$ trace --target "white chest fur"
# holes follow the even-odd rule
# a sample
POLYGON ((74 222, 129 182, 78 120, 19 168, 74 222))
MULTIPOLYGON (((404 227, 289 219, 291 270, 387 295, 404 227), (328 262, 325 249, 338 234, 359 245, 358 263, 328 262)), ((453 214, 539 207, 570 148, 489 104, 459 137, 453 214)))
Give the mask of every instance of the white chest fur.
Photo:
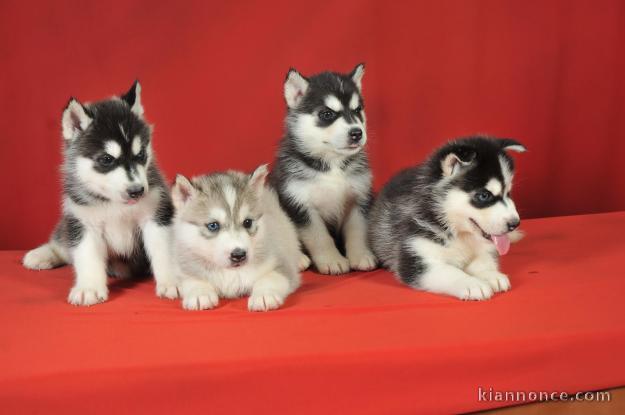
POLYGON ((134 205, 108 204, 89 206, 78 205, 66 199, 64 209, 77 218, 88 232, 92 232, 103 239, 109 251, 121 255, 131 254, 135 249, 142 227, 146 221, 153 217, 158 196, 152 193, 134 205))
MULTIPOLYGON (((272 271, 275 267, 275 260, 271 258, 258 263, 253 262, 237 268, 225 268, 217 269, 195 256, 188 256, 189 250, 184 253, 176 251, 178 271, 181 278, 186 278, 190 276, 203 279, 209 282, 216 289, 219 296, 226 298, 236 298, 250 293, 256 281, 261 277, 272 271)), ((182 245, 177 248, 190 250, 182 245)))
POLYGON ((336 167, 326 172, 318 172, 313 179, 307 180, 295 180, 289 183, 288 192, 294 196, 297 200, 305 206, 315 208, 324 220, 329 221, 337 220, 341 221, 344 216, 346 206, 352 203, 356 195, 358 189, 350 179, 340 168, 336 167))
POLYGON ((227 269, 211 272, 207 278, 217 290, 220 297, 231 298, 236 298, 250 293, 254 282, 258 276, 249 267, 245 266, 241 268, 227 269))

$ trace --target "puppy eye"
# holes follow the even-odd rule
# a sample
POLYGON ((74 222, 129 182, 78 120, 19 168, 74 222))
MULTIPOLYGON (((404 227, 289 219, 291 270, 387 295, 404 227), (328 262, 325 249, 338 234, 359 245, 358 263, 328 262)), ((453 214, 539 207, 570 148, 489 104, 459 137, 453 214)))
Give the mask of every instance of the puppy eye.
POLYGON ((105 167, 109 167, 114 163, 115 159, 114 157, 108 154, 104 154, 100 156, 96 159, 96 160, 100 166, 105 167))
POLYGON ((362 110, 362 106, 359 106, 353 110, 356 113, 360 113, 362 110))
POLYGON ((493 195, 490 191, 486 190, 482 190, 477 192, 474 196, 474 200, 481 203, 485 203, 490 201, 492 200, 494 196, 493 195))
POLYGON ((332 110, 325 108, 319 112, 319 118, 324 121, 331 121, 335 119, 337 114, 332 110))
POLYGON ((251 228, 253 224, 253 220, 248 218, 243 221, 243 226, 245 229, 249 229, 251 228))
POLYGON ((144 162, 145 161, 147 157, 145 149, 141 149, 141 150, 135 157, 136 160, 142 162, 144 162))
POLYGON ((220 227, 220 224, 217 222, 211 222, 206 225, 207 229, 211 232, 215 232, 219 231, 220 227))

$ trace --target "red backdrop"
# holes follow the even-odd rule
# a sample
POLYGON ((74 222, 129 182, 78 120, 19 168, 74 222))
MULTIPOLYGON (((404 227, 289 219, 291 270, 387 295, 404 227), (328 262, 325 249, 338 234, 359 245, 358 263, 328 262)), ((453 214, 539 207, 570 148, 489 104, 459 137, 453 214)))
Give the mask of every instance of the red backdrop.
POLYGON ((519 157, 516 197, 522 216, 529 217, 583 213, 625 209, 625 172, 620 162, 625 153, 625 3, 619 0, 557 1, 452 1, 396 2, 336 0, 307 2, 299 5, 292 1, 100 2, 44 2, 40 4, 5 0, 0 3, 0 167, 4 185, 0 229, 0 248, 27 248, 46 239, 59 213, 60 114, 71 94, 86 102, 124 91, 137 76, 143 84, 143 99, 148 119, 155 124, 155 148, 168 178, 179 172, 191 175, 226 168, 248 169, 271 160, 281 133, 284 111, 282 84, 287 69, 293 65, 305 74, 327 69, 347 71, 362 60, 367 63, 364 87, 371 139, 370 150, 377 188, 397 170, 423 159, 432 149, 448 138, 480 132, 519 138, 531 151, 519 157))

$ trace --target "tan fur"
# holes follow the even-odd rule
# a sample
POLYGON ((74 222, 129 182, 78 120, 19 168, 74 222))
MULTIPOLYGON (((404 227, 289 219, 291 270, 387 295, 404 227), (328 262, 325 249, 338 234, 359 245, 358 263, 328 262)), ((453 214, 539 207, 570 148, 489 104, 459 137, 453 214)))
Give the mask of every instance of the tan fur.
POLYGON ((219 297, 230 298, 250 294, 248 306, 251 311, 264 311, 280 307, 287 296, 300 285, 299 264, 301 255, 295 227, 280 207, 276 193, 264 185, 267 169, 263 165, 251 176, 238 172, 230 172, 198 177, 190 181, 180 176, 171 192, 177 211, 174 221, 174 256, 180 280, 184 309, 207 309, 217 305, 219 297), (235 248, 243 248, 249 257, 243 265, 234 268, 229 262, 228 253, 235 248), (212 221, 219 223, 219 231, 211 232, 206 225, 212 221), (241 226, 246 218, 253 219, 253 226, 248 229, 241 226))

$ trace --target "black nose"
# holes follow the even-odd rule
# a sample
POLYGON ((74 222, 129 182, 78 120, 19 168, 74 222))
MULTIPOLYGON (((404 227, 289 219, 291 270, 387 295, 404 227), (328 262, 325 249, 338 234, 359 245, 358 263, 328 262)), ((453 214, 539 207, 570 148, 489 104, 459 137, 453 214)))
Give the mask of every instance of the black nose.
POLYGON ((236 248, 231 252, 230 256, 230 260, 234 263, 239 263, 245 260, 246 258, 246 251, 240 248, 236 248))
POLYGON ((507 223, 508 231, 512 231, 516 229, 520 224, 520 220, 518 219, 515 220, 507 223))
POLYGON ((348 133, 349 135, 350 141, 353 143, 358 143, 362 138, 363 133, 361 129, 357 127, 350 129, 348 133))
POLYGON ((129 197, 133 199, 137 199, 141 197, 143 195, 144 191, 144 187, 141 185, 134 185, 127 188, 127 193, 129 197))

